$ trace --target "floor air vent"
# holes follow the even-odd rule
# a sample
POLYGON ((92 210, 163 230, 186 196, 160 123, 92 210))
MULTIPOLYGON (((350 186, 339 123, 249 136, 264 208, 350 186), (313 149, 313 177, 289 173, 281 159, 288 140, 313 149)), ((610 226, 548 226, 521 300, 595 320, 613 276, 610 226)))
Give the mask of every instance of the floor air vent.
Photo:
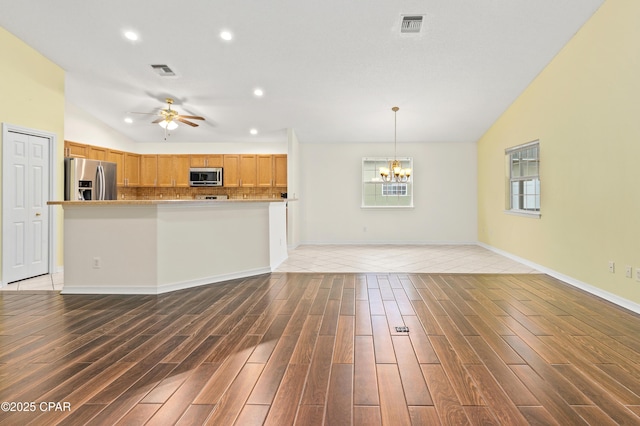
POLYGON ((409 328, 406 326, 396 326, 395 328, 396 332, 400 332, 407 333, 409 332, 409 328))
POLYGON ((403 16, 401 26, 401 33, 420 33, 422 26, 423 16, 419 15, 414 15, 410 16, 403 16))

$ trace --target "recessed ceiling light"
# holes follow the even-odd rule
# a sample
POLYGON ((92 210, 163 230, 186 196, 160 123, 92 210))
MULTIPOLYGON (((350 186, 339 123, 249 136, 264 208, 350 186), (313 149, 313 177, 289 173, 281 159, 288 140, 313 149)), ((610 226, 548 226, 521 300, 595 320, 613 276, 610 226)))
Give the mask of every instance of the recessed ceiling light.
POLYGON ((228 31, 222 31, 220 34, 220 36, 223 40, 228 41, 230 41, 233 37, 232 33, 228 31))
POLYGON ((129 117, 128 117, 124 119, 125 122, 129 124, 133 123, 133 120, 129 117))
POLYGON ((139 36, 136 32, 130 31, 126 31, 125 30, 124 35, 128 40, 133 41, 137 41, 139 37, 139 36))
POLYGON ((254 95, 258 97, 262 97, 264 93, 262 89, 258 88, 257 87, 254 91, 254 95))
POLYGON ((250 134, 253 135, 257 135, 258 132, 257 129, 254 128, 250 130, 250 134))

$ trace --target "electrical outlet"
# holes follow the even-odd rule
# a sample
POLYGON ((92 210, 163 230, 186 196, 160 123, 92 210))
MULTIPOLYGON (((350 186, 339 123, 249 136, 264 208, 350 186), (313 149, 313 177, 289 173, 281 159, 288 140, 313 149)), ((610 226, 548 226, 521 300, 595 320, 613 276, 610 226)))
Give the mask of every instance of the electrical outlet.
POLYGON ((610 273, 615 273, 615 262, 613 261, 609 261, 608 264, 608 268, 610 273))
POLYGON ((632 278, 633 276, 632 267, 627 265, 625 268, 625 274, 626 278, 632 278))
POLYGON ((101 268, 101 258, 99 257, 93 257, 92 263, 92 267, 95 269, 97 269, 101 268))

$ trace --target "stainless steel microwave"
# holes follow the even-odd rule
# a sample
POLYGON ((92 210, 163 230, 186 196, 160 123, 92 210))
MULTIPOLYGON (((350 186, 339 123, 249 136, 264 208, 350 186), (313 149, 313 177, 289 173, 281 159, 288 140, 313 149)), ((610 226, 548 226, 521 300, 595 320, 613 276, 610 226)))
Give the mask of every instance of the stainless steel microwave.
POLYGON ((223 186, 223 168, 190 168, 190 175, 189 179, 191 187, 212 186, 223 186))

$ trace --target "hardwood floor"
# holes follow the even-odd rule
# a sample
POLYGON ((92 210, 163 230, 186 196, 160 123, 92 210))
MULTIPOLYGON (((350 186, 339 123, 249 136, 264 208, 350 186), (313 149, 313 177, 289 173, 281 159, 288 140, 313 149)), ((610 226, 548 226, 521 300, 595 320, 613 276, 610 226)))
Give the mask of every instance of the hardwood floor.
POLYGON ((156 296, 128 296, 62 295, 52 292, 0 292, 0 399, 28 411, 0 411, 0 424, 191 425, 304 425, 559 424, 640 424, 640 317, 544 275, 276 273, 156 296), (408 332, 395 329, 406 325, 408 332))

